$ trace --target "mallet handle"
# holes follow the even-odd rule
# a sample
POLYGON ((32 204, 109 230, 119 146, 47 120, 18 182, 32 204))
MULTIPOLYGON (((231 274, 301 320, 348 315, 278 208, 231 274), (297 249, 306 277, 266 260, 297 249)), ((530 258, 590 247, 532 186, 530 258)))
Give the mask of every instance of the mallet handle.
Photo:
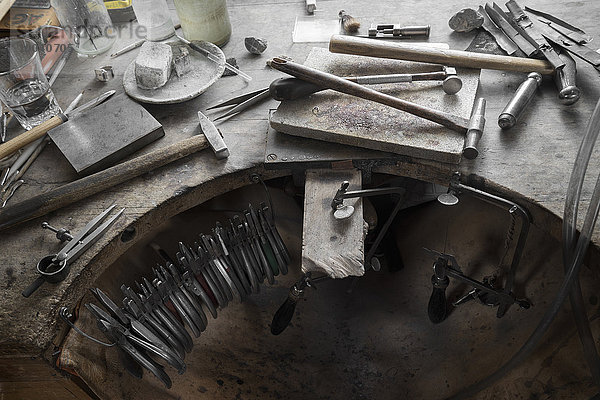
POLYGON ((44 122, 6 142, 0 145, 0 159, 7 157, 24 147, 42 137, 50 130, 58 126, 67 121, 67 117, 63 114, 60 114, 49 119, 44 122))
POLYGON ((456 50, 440 49, 428 47, 421 47, 404 43, 380 41, 343 35, 335 35, 330 38, 329 51, 335 53, 349 54, 385 58, 440 64, 448 66, 472 68, 501 70, 519 72, 537 72, 548 75, 553 73, 554 69, 550 63, 544 60, 479 53, 456 50))
POLYGON ((104 170, 69 183, 6 208, 0 211, 0 230, 43 215, 110 188, 208 147, 208 143, 204 135, 196 135, 176 143, 140 156, 104 170))

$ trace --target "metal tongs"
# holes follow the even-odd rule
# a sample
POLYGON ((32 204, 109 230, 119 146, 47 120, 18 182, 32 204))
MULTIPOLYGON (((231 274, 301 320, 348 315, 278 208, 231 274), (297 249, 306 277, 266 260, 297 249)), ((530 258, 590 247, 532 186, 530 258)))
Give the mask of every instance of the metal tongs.
POLYGON ((68 275, 70 271, 70 265, 80 256, 96 242, 121 215, 125 209, 122 209, 116 214, 105 222, 103 222, 115 207, 114 204, 93 219, 76 235, 57 253, 48 255, 42 258, 37 265, 37 272, 41 275, 21 293, 24 297, 28 297, 32 294, 46 281, 53 283, 57 283, 63 281, 68 275))

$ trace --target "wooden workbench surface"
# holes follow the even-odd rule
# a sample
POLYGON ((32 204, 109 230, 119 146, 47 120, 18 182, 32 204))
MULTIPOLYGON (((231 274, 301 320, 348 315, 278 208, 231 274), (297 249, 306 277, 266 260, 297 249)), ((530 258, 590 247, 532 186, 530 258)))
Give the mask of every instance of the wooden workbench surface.
MULTIPOLYGON (((49 349, 57 330, 57 311, 60 306, 73 307, 100 274, 139 239, 173 216, 217 195, 250 183, 250 174, 259 173, 266 179, 289 173, 285 171, 264 171, 263 166, 268 110, 277 106, 273 100, 251 109, 219 125, 231 152, 227 160, 217 161, 208 149, 48 215, 0 233, 0 355, 15 349, 33 354, 49 349), (72 265, 71 272, 65 281, 56 285, 45 284, 30 298, 24 299, 19 293, 36 278, 35 265, 40 258, 61 248, 53 234, 40 228, 41 221, 76 232, 90 219, 112 203, 125 208, 125 213, 101 240, 72 265)), ((537 225, 558 233, 567 185, 577 150, 584 133, 584 128, 600 94, 599 74, 587 64, 578 61, 579 74, 578 85, 582 90, 582 99, 572 107, 559 104, 553 83, 545 82, 542 89, 516 128, 502 133, 496 122, 497 117, 523 78, 523 74, 483 71, 481 75, 480 94, 487 99, 486 128, 480 144, 480 157, 473 161, 463 160, 458 169, 473 182, 489 187, 511 197, 530 208, 537 225)), ((306 17, 303 0, 236 0, 228 2, 234 35, 223 49, 226 57, 236 57, 240 67, 255 78, 248 86, 239 77, 224 77, 198 98, 178 105, 146 107, 163 124, 166 135, 143 151, 150 151, 198 133, 197 112, 221 99, 266 86, 282 74, 265 66, 267 58, 284 54, 302 62, 313 46, 327 47, 327 43, 292 43, 292 31, 297 17, 306 17), (267 39, 269 47, 262 56, 253 56, 245 50, 243 40, 248 35, 267 39)), ((392 21, 408 25, 430 24, 433 28, 429 42, 448 42, 453 49, 465 49, 476 34, 455 34, 448 28, 447 21, 458 9, 473 5, 456 0, 407 2, 389 1, 367 2, 322 1, 313 19, 336 19, 340 8, 363 20, 363 24, 392 21)), ((89 59, 72 56, 55 85, 54 92, 63 108, 84 88, 84 102, 111 88, 123 93, 121 75, 138 52, 134 51, 111 60, 108 53, 89 59), (106 84, 94 80, 94 68, 110 64, 118 76, 106 84)), ((25 177, 27 182, 11 200, 12 204, 76 179, 68 163, 54 146, 48 146, 25 177)), ((558 15, 600 39, 600 8, 594 0, 567 2, 552 0, 522 1, 521 3, 558 15)), ((380 171, 443 183, 449 182, 449 171, 432 163, 410 163, 385 168, 380 171)), ((113 51, 135 40, 130 34, 129 25, 125 25, 113 51)), ((600 164, 594 163, 589 172, 595 176, 600 169, 600 164)), ((600 229, 594 236, 596 252, 600 243, 600 229)), ((592 189, 585 189, 584 198, 589 199, 592 189)))

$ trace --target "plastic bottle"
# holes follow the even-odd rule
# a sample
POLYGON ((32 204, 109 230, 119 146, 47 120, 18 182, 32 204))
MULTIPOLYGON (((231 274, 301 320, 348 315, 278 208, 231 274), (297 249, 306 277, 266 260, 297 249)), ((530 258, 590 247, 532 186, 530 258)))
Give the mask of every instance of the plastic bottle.
POLYGON ((227 43, 231 35, 231 25, 227 8, 226 0, 174 0, 177 13, 179 17, 183 32, 185 38, 191 41, 196 40, 202 40, 210 42, 218 46, 221 46, 227 43))

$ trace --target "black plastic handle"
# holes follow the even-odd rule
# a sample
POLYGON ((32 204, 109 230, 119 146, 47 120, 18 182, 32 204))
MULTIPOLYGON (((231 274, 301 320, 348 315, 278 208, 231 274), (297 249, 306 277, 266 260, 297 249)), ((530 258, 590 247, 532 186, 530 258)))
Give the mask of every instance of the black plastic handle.
POLYGON ((285 301, 275 314, 272 321, 271 328, 271 333, 274 335, 278 335, 282 333, 287 327, 290 323, 293 317, 295 310, 299 297, 294 295, 290 293, 285 301))
POLYGON ((289 100, 296 100, 326 89, 323 87, 310 82, 305 81, 298 78, 281 78, 272 82, 269 88, 270 93, 273 98, 278 101, 289 100))
POLYGON ((428 315, 431 322, 435 324, 441 323, 447 317, 447 301, 445 291, 449 283, 449 278, 440 279, 434 275, 432 276, 433 290, 428 305, 428 315))
POLYGON ((27 298, 28 297, 32 294, 45 282, 45 278, 43 276, 39 276, 36 280, 29 285, 22 293, 23 296, 27 298))

